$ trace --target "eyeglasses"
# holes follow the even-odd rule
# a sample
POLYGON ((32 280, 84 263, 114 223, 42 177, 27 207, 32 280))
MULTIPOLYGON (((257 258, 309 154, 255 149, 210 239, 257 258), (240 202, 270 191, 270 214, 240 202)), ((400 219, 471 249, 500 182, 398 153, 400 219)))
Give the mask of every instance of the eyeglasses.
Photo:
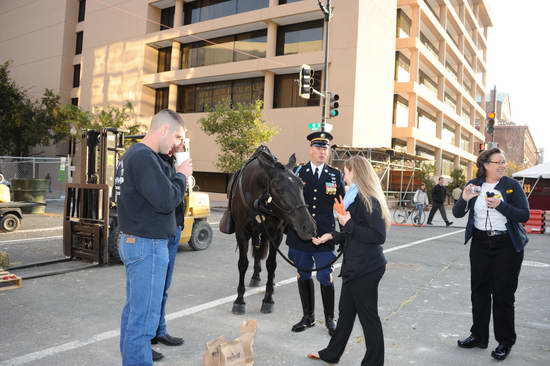
POLYGON ((491 163, 502 166, 506 165, 508 163, 504 160, 502 161, 488 161, 488 163, 491 163))

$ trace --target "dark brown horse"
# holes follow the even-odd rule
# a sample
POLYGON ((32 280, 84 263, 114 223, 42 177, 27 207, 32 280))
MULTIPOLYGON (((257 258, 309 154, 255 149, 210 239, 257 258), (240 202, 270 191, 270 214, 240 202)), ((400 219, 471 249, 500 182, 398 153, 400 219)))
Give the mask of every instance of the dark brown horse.
POLYGON ((292 170, 296 165, 296 158, 292 154, 286 166, 278 162, 266 146, 260 146, 246 165, 234 177, 230 194, 230 214, 234 222, 235 232, 239 250, 239 259, 238 263, 239 273, 238 296, 234 302, 232 313, 237 314, 243 314, 247 311, 244 299, 245 288, 244 281, 249 262, 247 254, 250 240, 252 240, 252 252, 254 259, 254 273, 250 282, 250 286, 259 286, 260 282, 261 262, 267 255, 266 266, 268 273, 265 296, 261 308, 261 313, 272 313, 274 303, 273 298, 277 248, 282 241, 284 229, 287 225, 294 229, 302 239, 308 240, 316 235, 316 225, 308 210, 303 198, 303 182, 293 174, 292 170), (268 237, 272 239, 274 246, 270 245, 268 237), (264 228, 268 229, 269 235, 265 235, 264 228))

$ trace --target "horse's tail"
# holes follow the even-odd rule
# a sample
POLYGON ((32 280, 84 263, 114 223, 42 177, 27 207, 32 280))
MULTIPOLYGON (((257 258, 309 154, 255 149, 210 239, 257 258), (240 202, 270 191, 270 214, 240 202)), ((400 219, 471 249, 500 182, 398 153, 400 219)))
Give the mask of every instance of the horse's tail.
POLYGON ((254 258, 257 258, 262 260, 266 258, 268 253, 268 241, 265 239, 263 234, 257 234, 252 237, 252 244, 251 248, 252 254, 254 258))

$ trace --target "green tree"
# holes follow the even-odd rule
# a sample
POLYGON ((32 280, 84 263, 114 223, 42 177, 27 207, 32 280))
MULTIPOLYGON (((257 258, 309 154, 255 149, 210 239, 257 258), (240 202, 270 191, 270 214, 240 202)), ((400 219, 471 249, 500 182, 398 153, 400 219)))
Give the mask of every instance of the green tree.
POLYGON ((262 109, 263 102, 259 100, 252 104, 237 104, 233 106, 228 101, 216 105, 207 117, 200 119, 199 122, 202 130, 209 136, 214 135, 217 143, 221 150, 217 160, 216 165, 222 172, 228 173, 232 173, 240 169, 249 157, 259 145, 270 141, 272 137, 279 132, 275 127, 268 124, 262 117, 262 109))
POLYGON ((455 169, 451 172, 451 176, 452 180, 449 184, 448 187, 448 191, 451 192, 454 188, 458 187, 462 189, 465 186, 466 182, 466 178, 462 169, 455 169))

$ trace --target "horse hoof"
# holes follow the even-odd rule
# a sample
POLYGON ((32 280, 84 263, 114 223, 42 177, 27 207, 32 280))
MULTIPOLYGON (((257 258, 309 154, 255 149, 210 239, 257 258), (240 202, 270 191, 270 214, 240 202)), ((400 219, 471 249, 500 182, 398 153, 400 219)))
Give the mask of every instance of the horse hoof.
POLYGON ((246 313, 246 304, 233 304, 232 313, 235 315, 242 315, 246 313))
POLYGON ((268 314, 273 312, 274 303, 269 303, 263 302, 262 305, 261 309, 261 313, 268 314))
POLYGON ((257 279, 253 278, 250 280, 249 287, 259 287, 261 284, 261 279, 257 279))

